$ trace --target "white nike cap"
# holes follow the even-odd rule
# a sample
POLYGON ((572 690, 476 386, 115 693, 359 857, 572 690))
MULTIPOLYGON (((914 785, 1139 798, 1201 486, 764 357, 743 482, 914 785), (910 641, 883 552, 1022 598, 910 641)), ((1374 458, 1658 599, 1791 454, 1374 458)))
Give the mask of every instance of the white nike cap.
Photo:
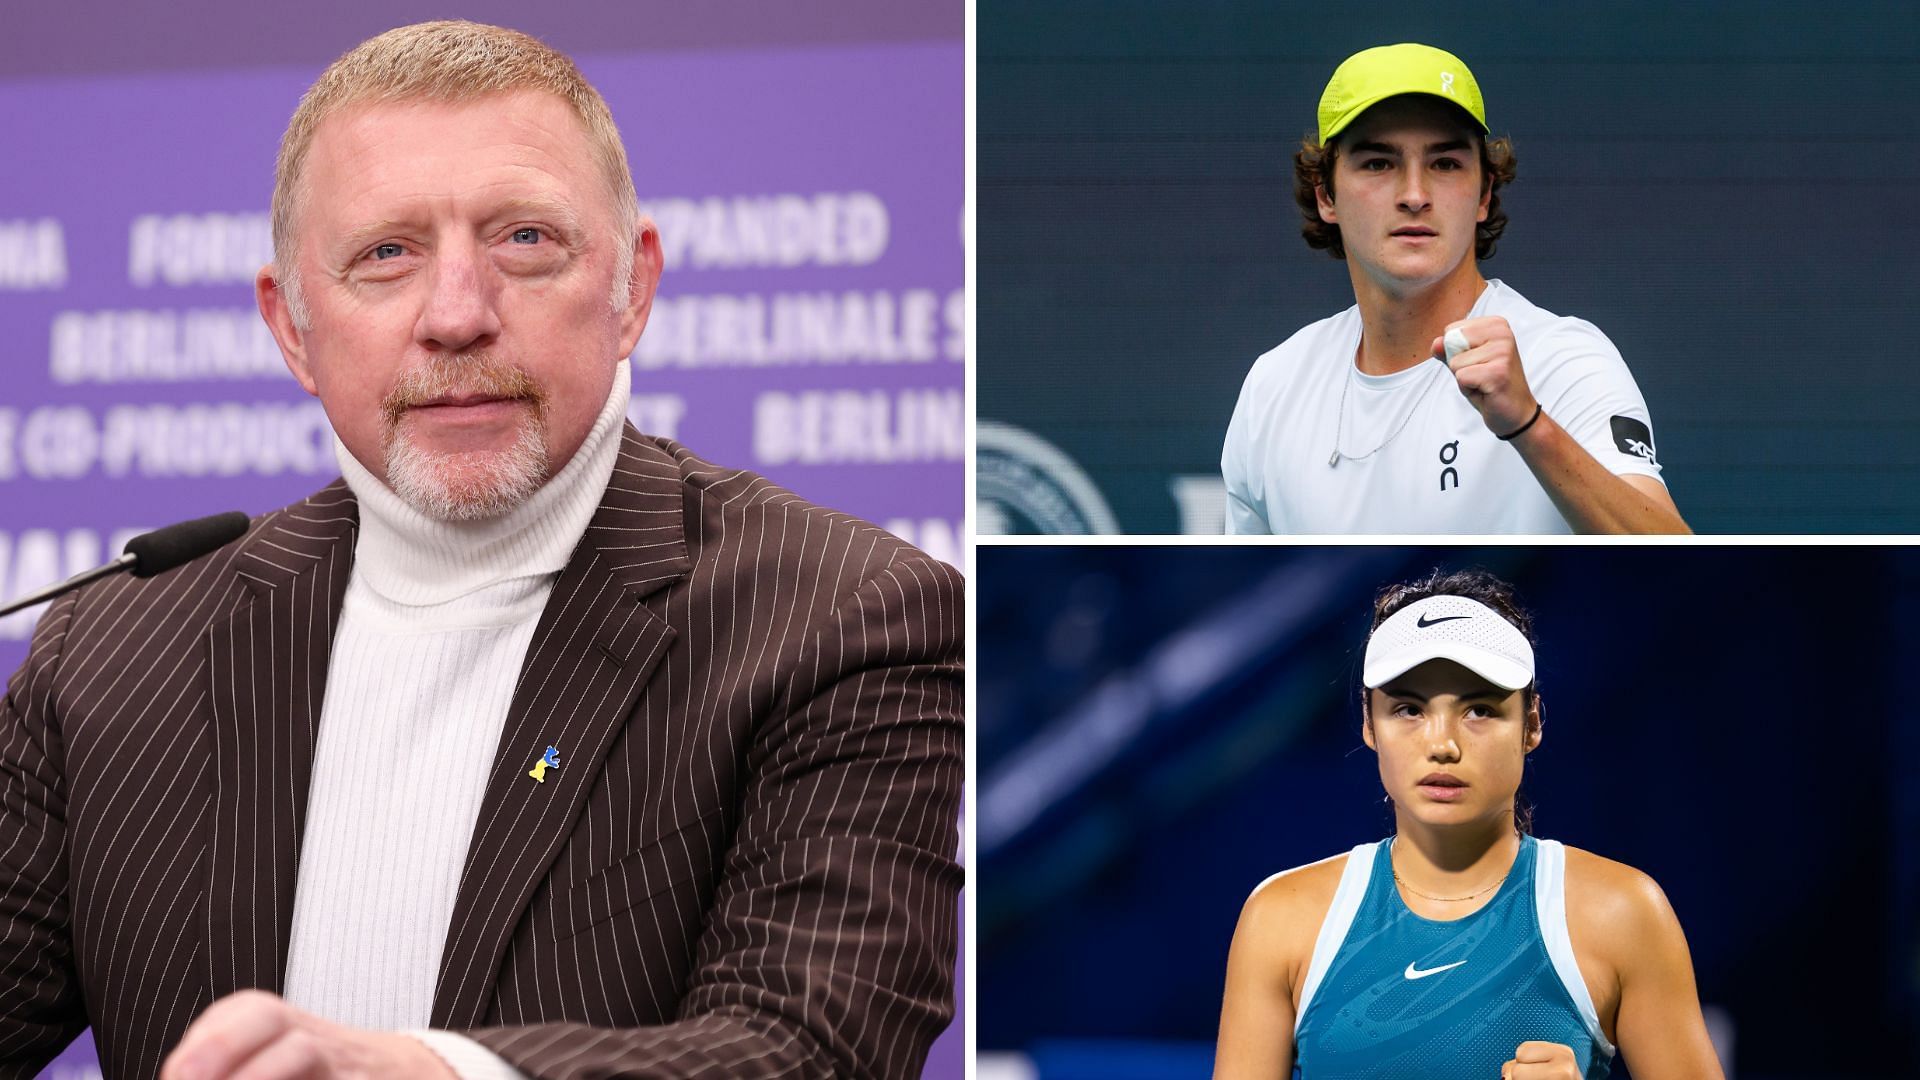
POLYGON ((1454 595, 1439 595, 1418 600, 1396 612, 1377 627, 1368 640, 1363 666, 1363 683, 1368 688, 1377 688, 1423 663, 1435 659, 1451 659, 1505 690, 1519 690, 1534 682, 1534 654, 1524 634, 1494 610, 1474 600, 1454 595))

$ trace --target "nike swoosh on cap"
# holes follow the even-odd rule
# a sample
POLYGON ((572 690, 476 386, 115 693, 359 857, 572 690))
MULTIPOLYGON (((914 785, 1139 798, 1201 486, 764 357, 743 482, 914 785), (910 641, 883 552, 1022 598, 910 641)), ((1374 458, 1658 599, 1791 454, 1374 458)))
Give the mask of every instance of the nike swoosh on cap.
POLYGON ((1439 623, 1471 618, 1471 615, 1436 617, 1431 618, 1423 614, 1417 619, 1416 624, 1420 628, 1425 628, 1439 623))
POLYGON ((1404 973, 1406 979, 1415 980, 1427 977, 1465 964, 1467 960, 1463 960, 1429 969, 1423 970, 1416 969, 1415 962, 1409 963, 1404 973))

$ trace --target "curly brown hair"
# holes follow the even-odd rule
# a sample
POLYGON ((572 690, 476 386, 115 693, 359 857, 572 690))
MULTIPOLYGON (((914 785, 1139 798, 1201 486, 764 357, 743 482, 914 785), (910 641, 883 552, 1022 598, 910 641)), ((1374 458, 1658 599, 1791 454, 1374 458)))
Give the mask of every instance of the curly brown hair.
MULTIPOLYGON (((1310 248, 1328 251, 1333 258, 1343 260, 1345 255, 1340 226, 1323 222, 1319 215, 1316 187, 1324 186, 1330 199, 1334 191, 1333 174, 1339 148, 1339 137, 1324 147, 1309 133, 1294 156, 1295 199, 1303 215, 1302 233, 1310 248)), ((1477 224, 1475 250, 1477 260, 1485 260, 1491 257, 1509 219, 1500 205, 1500 189, 1515 178, 1517 159, 1509 137, 1482 138, 1476 130, 1473 140, 1479 148, 1483 185, 1490 185, 1491 196, 1487 220, 1477 224)))

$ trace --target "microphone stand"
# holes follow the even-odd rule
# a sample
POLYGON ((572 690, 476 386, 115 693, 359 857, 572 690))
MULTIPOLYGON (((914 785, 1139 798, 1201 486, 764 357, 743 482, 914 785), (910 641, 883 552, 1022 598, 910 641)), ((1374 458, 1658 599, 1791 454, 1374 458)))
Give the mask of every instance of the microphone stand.
POLYGON ((104 565, 85 571, 62 582, 43 588, 0 607, 0 618, 54 598, 64 593, 113 574, 132 569, 139 560, 133 553, 124 553, 117 559, 104 565))

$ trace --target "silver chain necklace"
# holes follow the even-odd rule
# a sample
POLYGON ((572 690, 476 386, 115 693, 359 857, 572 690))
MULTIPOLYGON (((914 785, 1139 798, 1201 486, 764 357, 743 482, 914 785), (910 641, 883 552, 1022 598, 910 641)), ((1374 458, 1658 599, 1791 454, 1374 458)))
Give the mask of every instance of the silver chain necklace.
POLYGON ((1440 372, 1433 373, 1409 407, 1406 414, 1385 440, 1373 449, 1364 454, 1356 456, 1343 454, 1339 447, 1344 426, 1344 409, 1349 387, 1354 377, 1353 372, 1349 370, 1342 386, 1342 392, 1336 416, 1336 430, 1333 449, 1328 461, 1328 467, 1335 467, 1342 457, 1356 461, 1364 460, 1381 451, 1395 439, 1407 425, 1437 380, 1440 372))

